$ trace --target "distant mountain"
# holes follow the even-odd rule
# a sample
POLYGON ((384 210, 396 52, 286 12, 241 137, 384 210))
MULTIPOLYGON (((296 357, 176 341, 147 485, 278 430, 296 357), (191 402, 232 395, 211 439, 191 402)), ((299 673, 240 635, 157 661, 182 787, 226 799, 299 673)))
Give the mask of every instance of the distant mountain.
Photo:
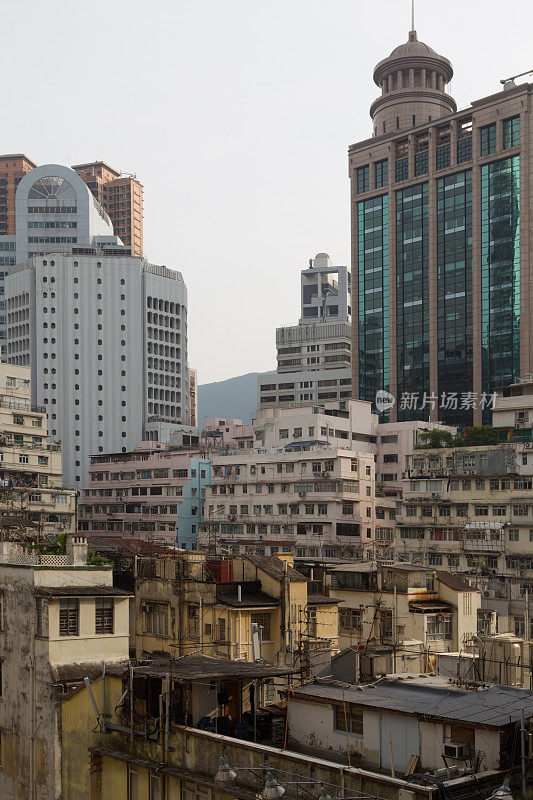
POLYGON ((213 417, 242 419, 244 424, 250 424, 252 415, 257 409, 257 381, 259 376, 273 374, 274 370, 270 372, 260 373, 253 372, 221 381, 198 386, 199 429, 202 431, 206 417, 213 417))

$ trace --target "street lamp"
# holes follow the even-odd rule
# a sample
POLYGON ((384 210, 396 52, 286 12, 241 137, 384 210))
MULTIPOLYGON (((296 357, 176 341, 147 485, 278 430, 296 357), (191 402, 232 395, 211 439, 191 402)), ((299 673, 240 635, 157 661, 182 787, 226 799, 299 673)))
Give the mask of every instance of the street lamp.
POLYGON ((277 800, 285 793, 286 789, 274 778, 270 772, 268 772, 264 788, 261 793, 257 796, 258 800, 277 800))
POLYGON ((214 777, 214 780, 218 783, 229 783, 235 780, 236 776, 236 772, 230 768, 228 762, 221 755, 217 772, 214 777))

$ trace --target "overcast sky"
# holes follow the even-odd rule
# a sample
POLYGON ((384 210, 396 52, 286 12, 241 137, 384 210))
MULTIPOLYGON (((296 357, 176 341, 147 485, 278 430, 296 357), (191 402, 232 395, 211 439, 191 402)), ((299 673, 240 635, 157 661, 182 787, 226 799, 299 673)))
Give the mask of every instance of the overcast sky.
MULTIPOLYGON (((181 270, 189 291, 189 361, 202 383, 275 367, 275 327, 299 321, 299 272, 316 252, 327 251, 336 264, 349 264, 349 192, 346 154, 349 144, 372 135, 368 107, 379 91, 372 81, 373 66, 407 38, 410 22, 410 0, 177 0, 91 0, 90 4, 65 0, 0 0, 2 47, 1 153, 24 152, 38 163, 74 164, 98 158, 125 172, 135 172, 145 187, 145 253, 151 261, 181 270)), ((418 37, 451 60, 456 72, 450 89, 460 107, 499 89, 499 79, 533 68, 531 45, 533 7, 528 0, 456 0, 416 0, 418 37)))

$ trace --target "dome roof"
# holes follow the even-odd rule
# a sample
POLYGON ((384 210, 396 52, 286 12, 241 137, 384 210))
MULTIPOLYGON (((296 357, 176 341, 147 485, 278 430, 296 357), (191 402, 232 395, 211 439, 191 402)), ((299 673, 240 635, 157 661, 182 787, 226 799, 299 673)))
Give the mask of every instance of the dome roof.
POLYGON ((392 60, 394 59, 410 57, 425 57, 423 56, 439 57, 435 50, 424 43, 415 38, 397 47, 393 50, 388 58, 392 60))
MULTIPOLYGON (((409 40, 405 43, 395 48, 388 57, 379 62, 376 66, 374 72, 374 80, 379 86, 381 80, 390 72, 398 68, 397 61, 410 61, 424 59, 430 59, 434 62, 431 68, 441 70, 445 76, 447 82, 453 77, 453 71, 451 63, 447 58, 439 54, 425 43, 418 41, 417 32, 413 30, 409 34, 409 40)), ((406 64, 406 68, 412 65, 406 64)))

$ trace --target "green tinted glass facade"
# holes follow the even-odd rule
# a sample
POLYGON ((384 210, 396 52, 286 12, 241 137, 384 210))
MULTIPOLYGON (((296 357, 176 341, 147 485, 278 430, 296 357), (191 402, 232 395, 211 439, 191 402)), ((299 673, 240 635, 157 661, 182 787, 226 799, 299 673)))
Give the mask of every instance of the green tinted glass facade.
POLYGON ((482 166, 482 210, 481 214, 482 232, 482 349, 483 391, 490 392, 495 388, 515 381, 520 376, 520 261, 519 242, 520 238, 519 155, 482 166))
MULTIPOLYGON (((428 231, 428 184, 419 184, 396 192, 396 261, 397 283, 397 365, 398 377, 397 392, 399 401, 403 393, 417 393, 421 405, 424 393, 429 394, 429 254, 428 231)), ((422 410, 414 408, 402 410, 398 406, 398 420, 428 418, 429 407, 422 410)))
MULTIPOLYGON (((456 393, 458 397, 463 393, 473 391, 473 332, 472 299, 472 171, 468 170, 437 180, 437 283, 438 313, 437 324, 438 348, 438 375, 439 395, 456 393)), ((461 409, 460 397, 458 402, 440 403, 439 420, 452 425, 472 425, 472 410, 461 409)))
POLYGON ((358 290, 359 372, 360 398, 373 402, 377 391, 381 389, 389 390, 389 241, 388 218, 389 209, 388 195, 358 203, 358 290))

